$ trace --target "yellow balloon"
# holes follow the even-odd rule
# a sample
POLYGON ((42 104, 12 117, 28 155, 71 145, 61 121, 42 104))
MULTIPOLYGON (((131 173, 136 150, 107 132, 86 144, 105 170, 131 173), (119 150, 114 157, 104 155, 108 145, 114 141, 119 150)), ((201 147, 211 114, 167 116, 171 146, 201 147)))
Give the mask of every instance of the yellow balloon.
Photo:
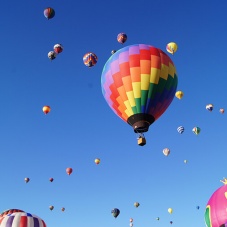
POLYGON ((171 42, 167 44, 166 48, 167 52, 171 53, 172 55, 177 51, 178 47, 176 43, 172 42, 171 42))
POLYGON ((178 99, 182 99, 184 95, 183 91, 177 91, 175 94, 175 95, 178 99))
POLYGON ((168 211, 171 215, 173 211, 173 209, 172 208, 168 208, 168 211))
POLYGON ((97 159, 96 157, 95 162, 97 165, 99 164, 101 160, 98 158, 97 159))

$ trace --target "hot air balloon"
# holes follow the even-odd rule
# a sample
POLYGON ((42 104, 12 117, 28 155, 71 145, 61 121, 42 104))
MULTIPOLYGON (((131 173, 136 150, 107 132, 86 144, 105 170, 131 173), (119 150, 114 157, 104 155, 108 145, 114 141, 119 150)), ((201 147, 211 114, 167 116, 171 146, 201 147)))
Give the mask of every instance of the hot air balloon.
POLYGON ((196 205, 196 209, 199 209, 201 207, 197 206, 196 205))
POLYGON ((188 161, 186 160, 184 160, 184 162, 186 165, 188 161))
POLYGON ((129 226, 132 227, 133 227, 133 223, 130 223, 129 226))
POLYGON ((175 95, 178 99, 182 99, 184 95, 183 91, 177 91, 175 94, 175 95))
POLYGON ((29 178, 24 178, 24 180, 27 184, 30 180, 29 178))
POLYGON ((226 213, 227 207, 227 201, 226 197, 227 187, 227 180, 225 177, 223 181, 220 182, 224 183, 224 185, 218 188, 211 196, 207 204, 204 216, 205 216, 205 222, 207 227, 215 227, 226 226, 223 224, 227 223, 227 211, 226 213))
POLYGON ((13 213, 20 212, 25 212, 23 210, 17 209, 10 209, 3 211, 0 215, 0 219, 4 217, 13 213))
POLYGON ((69 176, 73 171, 73 169, 71 168, 66 168, 66 172, 69 176))
POLYGON ((88 53, 87 53, 83 56, 83 60, 84 64, 88 67, 91 67, 93 66, 97 63, 98 57, 96 56, 97 55, 91 52, 88 53))
POLYGON ((171 215, 173 211, 173 209, 172 208, 168 208, 168 211, 171 215))
POLYGON ((137 209, 140 205, 140 203, 139 202, 135 202, 134 205, 137 209))
POLYGON ((222 108, 218 111, 222 114, 224 113, 224 109, 222 108))
POLYGON ((48 57, 50 60, 54 60, 56 57, 57 56, 55 52, 53 51, 49 51, 48 53, 48 57))
POLYGON ((49 205, 49 209, 52 211, 54 208, 55 207, 51 205, 50 207, 49 205))
POLYGON ((120 214, 120 210, 116 208, 115 208, 111 210, 111 212, 113 216, 113 217, 118 218, 116 217, 120 214))
POLYGON ((54 17, 55 16, 55 12, 53 8, 49 7, 44 10, 44 15, 48 20, 54 17))
POLYGON ((133 222, 133 218, 130 218, 130 222, 133 222))
POLYGON ((173 221, 170 221, 170 224, 173 224, 173 221))
MULTIPOLYGON (((115 112, 116 115, 133 127, 135 133, 141 134, 148 131, 150 125, 160 117, 165 111, 173 100, 176 91, 178 80, 176 73, 176 70, 172 61, 162 50, 145 44, 137 44, 125 47, 119 50, 113 55, 109 59, 106 63, 102 71, 101 82, 102 91, 103 95, 111 109, 115 112)), ((138 145, 145 145, 146 141, 142 140, 138 140, 138 145)))
POLYGON ((157 216, 156 220, 160 220, 159 216, 158 218, 157 216))
POLYGON ((117 37, 117 41, 122 44, 124 44, 125 43, 127 39, 127 35, 124 33, 119 33, 117 37))
POLYGON ((54 182, 52 181, 55 179, 51 178, 49 180, 50 182, 54 182))
POLYGON ((65 210, 64 206, 63 208, 62 206, 61 211, 63 211, 64 213, 65 210))
POLYGON ((33 214, 28 213, 24 212, 18 212, 5 216, 1 221, 1 227, 46 227, 46 225, 44 221, 39 217, 33 214))
POLYGON ((194 127, 192 130, 194 134, 198 135, 200 133, 201 129, 198 127, 194 127))
POLYGON ((179 126, 177 129, 177 130, 181 135, 184 131, 184 127, 183 126, 179 126))
POLYGON ((176 43, 172 42, 171 42, 167 44, 166 48, 167 52, 171 53, 172 55, 177 51, 178 47, 176 43))
POLYGON ((98 158, 95 159, 95 164, 99 165, 97 164, 99 164, 101 160, 98 158))
POLYGON ((111 52, 112 56, 116 51, 117 50, 112 50, 111 52))
POLYGON ((206 104, 206 109, 211 112, 212 112, 213 108, 213 104, 208 104, 207 106, 206 104))
POLYGON ((50 106, 44 106, 43 109, 42 109, 45 115, 49 113, 51 109, 50 106))
POLYGON ((63 46, 60 44, 55 44, 53 48, 55 53, 58 54, 62 52, 63 50, 63 46))
POLYGON ((170 153, 170 149, 168 148, 164 148, 163 150, 163 154, 166 156, 168 156, 170 153))

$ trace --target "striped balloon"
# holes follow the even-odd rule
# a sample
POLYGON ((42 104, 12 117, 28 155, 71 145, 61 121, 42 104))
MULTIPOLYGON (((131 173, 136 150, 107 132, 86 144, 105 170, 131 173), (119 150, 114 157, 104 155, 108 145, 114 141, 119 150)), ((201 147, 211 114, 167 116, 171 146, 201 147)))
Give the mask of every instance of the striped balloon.
POLYGON ((42 219, 35 215, 29 213, 21 212, 17 212, 12 214, 11 214, 4 217, 1 222, 0 226, 3 227, 46 227, 46 225, 44 221, 42 219))
POLYGON ((25 212, 23 210, 17 209, 10 209, 3 211, 0 215, 0 217, 5 217, 7 215, 17 212, 25 212))
POLYGON ((179 126, 177 129, 177 130, 181 135, 184 131, 184 127, 183 126, 179 126))
POLYGON ((55 12, 53 8, 49 7, 44 10, 44 15, 48 20, 54 17, 55 16, 55 12))
POLYGON ((90 67, 94 66, 97 62, 98 58, 94 53, 90 52, 88 53, 86 53, 83 57, 83 61, 86 66, 90 67))
POLYGON ((127 35, 124 33, 119 33, 117 37, 117 41, 122 44, 126 42, 127 38, 127 35))
POLYGON ((111 109, 124 121, 133 127, 135 132, 144 132, 148 131, 149 126, 161 116, 172 102, 176 91, 178 80, 175 67, 169 56, 161 50, 152 46, 143 44, 130 45, 119 50, 113 55, 109 59, 106 63, 102 71, 101 82, 102 91, 103 95, 111 109))
POLYGON ((208 104, 207 106, 206 104, 206 109, 211 112, 213 109, 214 108, 213 104, 208 104))

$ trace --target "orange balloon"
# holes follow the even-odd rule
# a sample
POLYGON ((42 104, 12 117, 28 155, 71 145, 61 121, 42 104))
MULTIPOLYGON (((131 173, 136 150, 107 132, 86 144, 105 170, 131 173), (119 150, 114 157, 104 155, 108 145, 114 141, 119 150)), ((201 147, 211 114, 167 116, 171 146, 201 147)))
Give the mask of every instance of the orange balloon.
POLYGON ((73 171, 73 169, 71 168, 66 168, 66 172, 69 176, 73 171))
POLYGON ((44 114, 48 114, 50 111, 51 110, 50 106, 44 106, 43 109, 44 114))
POLYGON ((96 157, 95 162, 97 165, 99 164, 101 160, 98 158, 97 159, 96 157))

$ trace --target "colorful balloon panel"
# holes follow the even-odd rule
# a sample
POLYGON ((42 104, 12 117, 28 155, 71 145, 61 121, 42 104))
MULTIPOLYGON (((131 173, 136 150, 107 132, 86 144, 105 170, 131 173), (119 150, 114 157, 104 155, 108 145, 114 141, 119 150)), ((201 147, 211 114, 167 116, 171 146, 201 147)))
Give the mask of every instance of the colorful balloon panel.
POLYGON ((178 78, 174 64, 168 55, 161 50, 152 46, 143 44, 130 45, 119 50, 109 58, 104 67, 102 72, 101 81, 102 93, 108 104, 115 113, 123 120, 131 125, 132 118, 142 116, 143 119, 151 124, 159 118, 165 111, 173 100, 177 88, 178 78))
POLYGON ((42 219, 35 215, 29 213, 21 212, 17 212, 6 216, 2 219, 1 226, 2 227, 46 227, 46 225, 44 221, 42 219))
POLYGON ((227 211, 226 213, 227 207, 227 185, 224 185, 215 191, 210 198, 207 204, 205 212, 205 222, 207 227, 219 227, 224 224, 227 223, 227 211))

